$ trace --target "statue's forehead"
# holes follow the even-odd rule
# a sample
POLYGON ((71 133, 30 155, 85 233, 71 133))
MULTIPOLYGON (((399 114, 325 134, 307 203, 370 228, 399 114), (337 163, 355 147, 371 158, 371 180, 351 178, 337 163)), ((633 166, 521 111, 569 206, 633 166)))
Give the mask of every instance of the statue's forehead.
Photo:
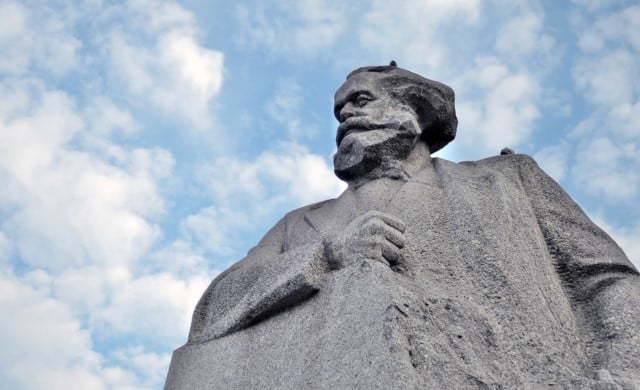
POLYGON ((363 72, 361 73, 357 73, 348 78, 336 92, 334 98, 334 102, 337 104, 343 103, 349 99, 354 93, 365 91, 375 95, 379 94, 383 92, 381 86, 380 81, 382 77, 379 73, 369 72, 363 72))

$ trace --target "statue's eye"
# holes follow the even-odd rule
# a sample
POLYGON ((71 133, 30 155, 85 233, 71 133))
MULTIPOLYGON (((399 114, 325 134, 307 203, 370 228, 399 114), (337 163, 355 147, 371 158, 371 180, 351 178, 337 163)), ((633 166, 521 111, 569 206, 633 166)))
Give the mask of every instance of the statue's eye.
POLYGON ((372 100, 369 96, 360 94, 357 98, 356 97, 355 104, 356 106, 361 107, 365 106, 369 102, 372 100))

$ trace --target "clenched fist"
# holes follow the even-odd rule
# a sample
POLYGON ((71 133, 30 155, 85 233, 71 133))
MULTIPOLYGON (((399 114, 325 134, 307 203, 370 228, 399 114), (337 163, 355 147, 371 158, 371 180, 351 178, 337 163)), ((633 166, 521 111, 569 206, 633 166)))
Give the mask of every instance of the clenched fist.
POLYGON ((325 252, 330 268, 335 269, 343 268, 366 259, 378 261, 394 268, 401 264, 403 260, 402 249, 405 244, 404 234, 405 228, 404 222, 394 216, 377 211, 370 211, 355 219, 343 230, 325 240, 325 252))

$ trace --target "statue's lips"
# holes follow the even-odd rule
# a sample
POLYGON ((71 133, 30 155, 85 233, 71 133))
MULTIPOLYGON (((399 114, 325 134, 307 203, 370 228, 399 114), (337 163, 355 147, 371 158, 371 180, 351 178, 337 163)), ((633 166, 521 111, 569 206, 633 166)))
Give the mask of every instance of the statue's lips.
POLYGON ((338 146, 346 136, 351 133, 356 132, 363 132, 371 130, 382 129, 394 129, 395 127, 388 123, 382 124, 375 124, 367 121, 359 120, 347 120, 338 126, 336 140, 338 146))

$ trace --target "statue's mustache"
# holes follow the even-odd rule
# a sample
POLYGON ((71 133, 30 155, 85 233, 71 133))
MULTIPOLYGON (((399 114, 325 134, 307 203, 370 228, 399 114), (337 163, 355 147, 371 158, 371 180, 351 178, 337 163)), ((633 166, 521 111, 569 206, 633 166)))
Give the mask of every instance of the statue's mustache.
POLYGON ((347 134, 353 131, 364 131, 380 129, 399 130, 403 129, 402 123, 396 121, 381 123, 375 123, 363 117, 349 117, 338 126, 336 137, 336 144, 339 145, 347 134))

